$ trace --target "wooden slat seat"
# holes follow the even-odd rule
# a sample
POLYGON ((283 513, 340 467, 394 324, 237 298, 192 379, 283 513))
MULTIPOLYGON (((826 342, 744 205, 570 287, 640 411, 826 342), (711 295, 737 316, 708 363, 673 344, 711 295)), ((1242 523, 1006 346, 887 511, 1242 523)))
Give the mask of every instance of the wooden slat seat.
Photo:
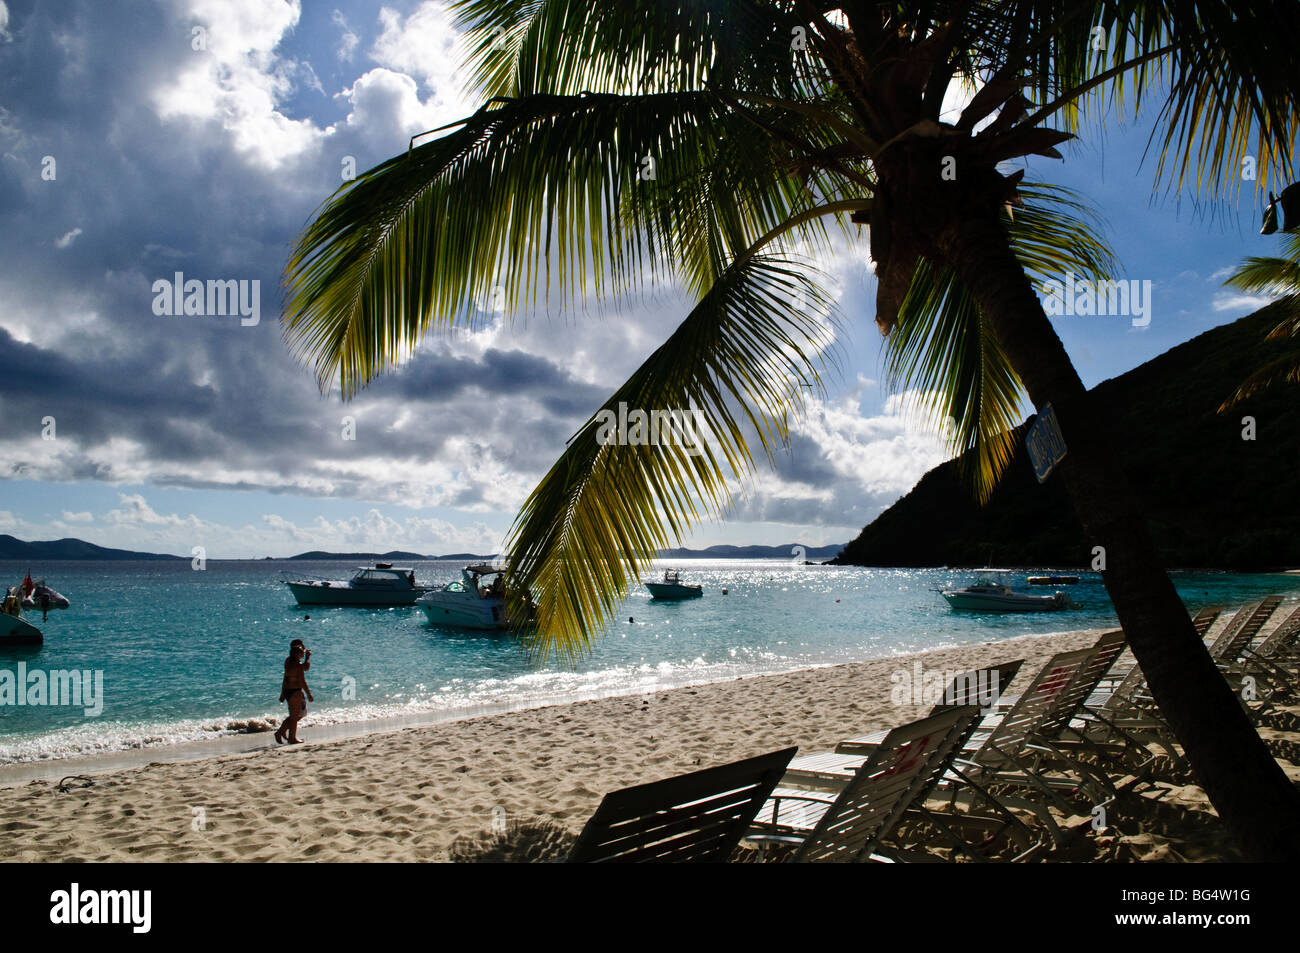
POLYGON ((789 748, 756 757, 626 789, 607 794, 584 828, 567 859, 572 862, 726 862, 777 783, 797 749, 789 748))

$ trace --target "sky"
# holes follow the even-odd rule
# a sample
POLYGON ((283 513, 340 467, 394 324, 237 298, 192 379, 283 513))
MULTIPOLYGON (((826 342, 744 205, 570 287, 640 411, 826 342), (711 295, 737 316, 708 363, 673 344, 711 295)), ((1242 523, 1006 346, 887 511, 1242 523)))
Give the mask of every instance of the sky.
MULTIPOLYGON (((314 548, 336 551, 496 552, 524 498, 562 451, 566 440, 681 321, 691 304, 682 286, 665 281, 652 296, 542 314, 487 313, 476 327, 438 334, 349 403, 319 392, 313 373, 287 350, 279 326, 280 276, 293 240, 350 167, 362 171, 405 149, 410 136, 472 113, 477 103, 463 88, 457 32, 443 2, 333 3, 323 0, 3 0, 0 4, 0 520, 0 531, 25 539, 79 537, 105 546, 221 558, 284 556, 314 548), (167 314, 156 288, 179 273, 188 279, 260 282, 259 312, 204 316, 167 314)), ((836 367, 774 463, 743 482, 726 517, 697 526, 684 545, 845 543, 946 457, 934 423, 920 419, 885 385, 865 229, 859 243, 841 243, 821 266, 831 277, 845 322, 836 333, 836 367)), ((1090 387, 1267 302, 1223 288, 1222 280, 1245 256, 1276 253, 1277 240, 1257 235, 1262 196, 1249 180, 1236 200, 1208 208, 1153 187, 1154 163, 1143 161, 1151 117, 1111 118, 1062 148, 1065 160, 1033 159, 1026 177, 1072 187, 1097 208, 1128 279, 1151 282, 1150 324, 1136 328, 1129 317, 1062 315, 1053 321, 1084 382, 1090 387)))

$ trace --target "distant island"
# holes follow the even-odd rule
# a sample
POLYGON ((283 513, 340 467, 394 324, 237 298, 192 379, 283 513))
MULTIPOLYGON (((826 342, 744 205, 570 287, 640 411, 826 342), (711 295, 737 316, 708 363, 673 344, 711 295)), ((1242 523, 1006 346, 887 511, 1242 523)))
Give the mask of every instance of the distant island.
MULTIPOLYGON (((844 548, 844 544, 809 547, 794 543, 774 546, 764 545, 737 546, 733 545, 716 545, 701 549, 678 548, 661 551, 660 559, 696 558, 774 558, 787 559, 799 556, 807 560, 828 559, 835 556, 844 548)), ((436 556, 400 551, 381 553, 334 553, 319 551, 311 551, 286 558, 290 560, 333 560, 388 561, 453 560, 469 562, 494 560, 500 558, 500 554, 456 553, 436 556)))
MULTIPOLYGON (((114 549, 71 538, 54 541, 23 541, 9 535, 0 535, 0 560, 54 561, 59 560, 181 560, 189 557, 114 549)), ((660 558, 777 558, 786 559, 798 556, 808 560, 827 559, 834 556, 844 548, 843 544, 805 548, 798 543, 779 546, 746 546, 718 545, 699 550, 681 548, 663 551, 660 558)), ((499 558, 499 554, 454 553, 442 555, 427 555, 403 551, 392 551, 381 553, 311 551, 280 559, 268 556, 262 557, 257 561, 308 561, 407 562, 437 560, 450 560, 468 563, 489 562, 499 558)))
MULTIPOLYGON (((1263 570, 1300 565, 1300 507, 1296 506, 1296 464, 1300 457, 1300 389, 1286 385, 1256 396, 1226 415, 1216 410, 1247 375, 1296 345, 1264 338, 1282 316, 1271 305, 1233 323, 1206 332, 1091 390, 1104 420, 1110 423, 1114 451, 1143 505, 1161 559, 1167 567, 1263 570), (1254 439, 1243 439, 1243 417, 1254 418, 1254 439)), ((950 460, 927 473, 909 493, 881 514, 831 562, 848 565, 908 567, 1009 565, 1088 568, 1090 559, 1079 522, 1058 475, 1037 483, 1024 446, 1025 423, 1017 429, 1017 451, 1002 482, 982 509, 950 460)))
POLYGON ((104 547, 75 538, 64 538, 59 540, 26 542, 9 535, 0 535, 0 559, 7 560, 29 559, 34 560, 174 560, 190 558, 172 555, 130 551, 104 547))

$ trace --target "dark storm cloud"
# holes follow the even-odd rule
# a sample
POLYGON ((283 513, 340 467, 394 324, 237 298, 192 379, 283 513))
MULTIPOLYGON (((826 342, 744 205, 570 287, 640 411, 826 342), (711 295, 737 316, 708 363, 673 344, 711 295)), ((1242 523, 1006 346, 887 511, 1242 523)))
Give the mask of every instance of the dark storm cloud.
MULTIPOLYGON (((330 139, 277 168, 263 167, 237 151, 217 123, 161 119, 153 105, 158 90, 193 63, 189 27, 160 5, 133 4, 128 18, 112 3, 10 4, 13 41, 0 48, 6 94, 0 122, 0 253, 7 264, 1 278, 0 321, 27 329, 28 344, 0 327, 0 344, 10 369, 0 380, 0 439, 36 439, 44 416, 55 416, 65 474, 94 479, 122 478, 96 453, 117 437, 137 443, 164 485, 229 486, 213 470, 240 468, 277 472, 283 479, 267 489, 295 490, 325 462, 365 459, 434 460, 454 435, 482 445, 518 472, 539 472, 554 461, 573 429, 607 396, 547 359, 513 349, 489 348, 479 357, 457 355, 444 345, 381 377, 349 405, 317 393, 313 376, 286 351, 278 327, 280 274, 293 239, 320 201, 339 185, 340 156, 354 155, 361 170, 405 146, 402 129, 379 137, 341 122, 348 104, 326 105, 317 125, 336 124, 330 139), (237 316, 181 317, 154 315, 152 283, 180 272, 187 278, 259 281, 261 323, 243 328, 237 316), (347 414, 358 420, 358 440, 340 440, 340 420, 347 414), (414 414, 419 426, 393 427, 403 412, 414 414), (40 176, 46 155, 55 161, 53 181, 40 176), (54 242, 80 228, 62 249, 54 242)), ((336 493, 357 489, 357 482, 331 473, 336 493)), ((476 503, 482 490, 466 485, 456 492, 476 503)), ((286 71, 292 77, 312 76, 300 63, 286 71)))

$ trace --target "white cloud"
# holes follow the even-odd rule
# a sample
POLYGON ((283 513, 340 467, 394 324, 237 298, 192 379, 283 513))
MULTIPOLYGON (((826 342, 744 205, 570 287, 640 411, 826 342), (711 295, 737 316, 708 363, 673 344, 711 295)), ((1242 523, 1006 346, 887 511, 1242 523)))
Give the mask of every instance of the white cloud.
POLYGON ((53 242, 57 249, 65 249, 70 246, 75 239, 82 233, 82 228, 75 227, 53 242))
POLYGON ((833 403, 814 402, 806 419, 791 428, 812 440, 838 475, 857 484, 865 492, 875 495, 901 494, 910 490, 923 474, 949 457, 941 439, 928 424, 904 410, 912 404, 911 394, 893 395, 886 400, 882 413, 871 416, 862 416, 858 396, 850 394, 833 403))
POLYGON ((8 31, 9 17, 9 11, 4 0, 0 0, 0 40, 8 41, 12 38, 8 31))
POLYGON ((1276 298, 1267 296, 1225 292, 1216 295, 1212 303, 1214 310, 1219 312, 1228 311, 1247 313, 1255 311, 1271 303, 1276 298))
POLYGON ((384 67, 413 76, 431 93, 430 104, 449 118, 456 118, 472 112, 472 105, 465 97, 463 85, 457 73, 457 66, 463 57, 459 46, 460 37, 442 3, 425 0, 410 16, 403 18, 399 12, 389 7, 382 8, 378 18, 382 30, 369 52, 372 59, 384 67))
POLYGON ((105 516, 105 521, 111 524, 153 527, 179 528, 184 527, 192 529, 200 528, 204 523, 196 516, 192 515, 183 518, 176 514, 164 515, 157 513, 145 500, 142 494, 119 494, 119 500, 122 508, 110 510, 105 516))
POLYGON ((289 119, 278 107, 294 90, 294 77, 302 73, 302 63, 280 57, 275 51, 282 38, 297 25, 301 10, 298 0, 170 0, 179 21, 201 31, 191 39, 190 63, 169 85, 155 91, 154 103, 159 116, 166 120, 184 119, 219 126, 228 134, 234 147, 261 167, 272 170, 313 146, 325 133, 308 120, 289 119))
POLYGON ((61 513, 63 521, 70 523, 89 523, 93 521, 93 515, 89 511, 75 512, 65 510, 61 513))
POLYGON ((336 53, 339 60, 350 62, 360 41, 359 37, 351 28, 342 12, 336 8, 332 13, 331 21, 341 28, 342 32, 336 53))
POLYGON ((347 127, 362 134, 377 136, 396 130, 407 136, 431 128, 438 123, 437 107, 420 101, 417 84, 410 76, 377 66, 356 79, 353 85, 338 95, 351 103, 352 109, 344 121, 347 127))

